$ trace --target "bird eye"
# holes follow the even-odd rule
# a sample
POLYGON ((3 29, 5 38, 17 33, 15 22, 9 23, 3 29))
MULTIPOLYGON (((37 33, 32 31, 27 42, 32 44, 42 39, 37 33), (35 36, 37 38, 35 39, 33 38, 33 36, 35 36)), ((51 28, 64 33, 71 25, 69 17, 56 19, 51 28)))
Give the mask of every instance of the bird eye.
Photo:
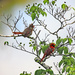
POLYGON ((56 47, 54 46, 56 45, 52 44, 53 47, 56 47))

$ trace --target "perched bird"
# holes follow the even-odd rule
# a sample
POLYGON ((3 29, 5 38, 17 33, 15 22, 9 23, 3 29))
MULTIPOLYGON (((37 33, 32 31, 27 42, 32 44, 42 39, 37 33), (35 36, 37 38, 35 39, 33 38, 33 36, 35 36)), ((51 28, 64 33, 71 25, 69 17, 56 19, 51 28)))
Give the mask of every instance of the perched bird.
POLYGON ((47 50, 45 52, 41 60, 41 62, 42 62, 44 58, 51 54, 55 49, 55 44, 53 43, 51 43, 47 50))
POLYGON ((28 28, 27 28, 22 32, 12 32, 15 34, 21 34, 25 37, 29 37, 32 33, 34 26, 33 24, 30 24, 28 28))

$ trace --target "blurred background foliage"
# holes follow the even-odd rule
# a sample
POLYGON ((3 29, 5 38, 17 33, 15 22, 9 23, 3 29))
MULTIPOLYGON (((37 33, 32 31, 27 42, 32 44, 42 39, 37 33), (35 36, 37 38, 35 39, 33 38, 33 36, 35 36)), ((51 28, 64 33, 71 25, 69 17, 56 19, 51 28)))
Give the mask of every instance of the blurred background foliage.
POLYGON ((9 10, 10 11, 16 4, 16 6, 19 5, 24 5, 32 2, 36 0, 0 0, 0 14, 5 11, 9 10))
MULTIPOLYGON (((8 14, 6 15, 10 14, 14 15, 12 16, 16 15, 17 11, 21 10, 23 8, 24 9, 25 7, 25 5, 30 4, 39 0, 0 0, 0 21, 3 20, 4 22, 4 18, 2 18, 3 14, 5 15, 8 14)), ((0 31, 3 35, 5 28, 6 28, 4 24, 0 22, 0 31)), ((24 10, 22 10, 24 11, 26 10, 24 10)))

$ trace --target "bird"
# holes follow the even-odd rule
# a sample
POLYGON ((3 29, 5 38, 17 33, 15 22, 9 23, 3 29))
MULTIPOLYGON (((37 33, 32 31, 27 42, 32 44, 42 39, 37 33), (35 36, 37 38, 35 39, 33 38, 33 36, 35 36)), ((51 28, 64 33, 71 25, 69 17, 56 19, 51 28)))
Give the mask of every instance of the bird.
POLYGON ((50 43, 49 47, 47 49, 44 53, 43 58, 42 56, 41 62, 42 62, 44 58, 50 55, 55 49, 55 44, 54 43, 50 43))
POLYGON ((34 26, 33 24, 30 24, 28 28, 27 28, 22 32, 12 32, 15 34, 20 34, 24 36, 25 37, 30 37, 28 36, 32 35, 32 33, 34 26))

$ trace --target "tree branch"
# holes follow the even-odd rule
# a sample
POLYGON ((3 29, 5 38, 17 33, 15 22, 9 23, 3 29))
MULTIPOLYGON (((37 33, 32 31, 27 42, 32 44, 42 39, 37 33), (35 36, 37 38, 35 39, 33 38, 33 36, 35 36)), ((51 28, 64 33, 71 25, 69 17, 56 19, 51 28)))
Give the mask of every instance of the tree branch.
POLYGON ((36 60, 34 61, 38 63, 46 69, 50 69, 53 68, 47 65, 43 62, 40 62, 41 59, 37 57, 33 60, 36 60))

